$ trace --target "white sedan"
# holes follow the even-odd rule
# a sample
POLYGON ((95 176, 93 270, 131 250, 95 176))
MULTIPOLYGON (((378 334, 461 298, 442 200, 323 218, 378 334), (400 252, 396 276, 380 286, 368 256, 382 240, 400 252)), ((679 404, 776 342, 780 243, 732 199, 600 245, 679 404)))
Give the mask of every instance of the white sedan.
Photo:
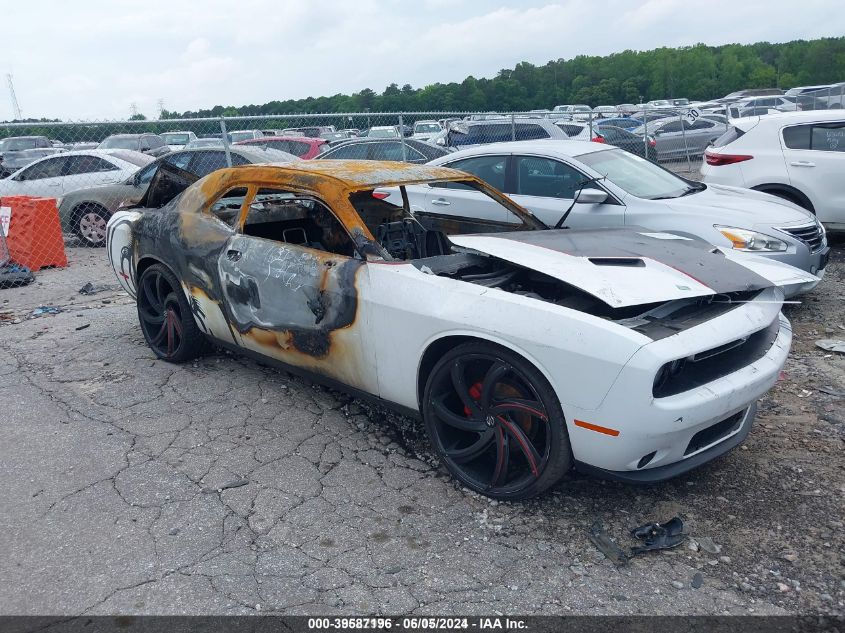
POLYGON ((18 195, 59 198, 70 192, 89 187, 120 182, 128 178, 142 167, 153 161, 153 157, 134 151, 118 149, 114 150, 88 150, 63 153, 43 158, 21 169, 0 181, 0 196, 14 196, 18 195))
MULTIPOLYGON (((659 231, 678 231, 693 235, 722 248, 761 255, 789 264, 820 277, 826 265, 829 250, 824 229, 811 214, 792 203, 763 193, 717 185, 705 185, 684 179, 640 157, 618 148, 591 142, 548 140, 486 144, 446 155, 428 163, 461 170, 477 176, 530 210, 542 221, 552 227, 558 224, 578 228, 612 228, 632 225, 659 231), (572 208, 564 223, 559 221, 572 208)), ((452 184, 411 186, 406 189, 412 209, 443 215, 464 215, 493 220, 500 211, 477 193, 452 184)), ((786 289, 788 295, 810 290, 816 282, 786 289)), ((391 201, 399 204, 397 191, 388 189, 391 201)))

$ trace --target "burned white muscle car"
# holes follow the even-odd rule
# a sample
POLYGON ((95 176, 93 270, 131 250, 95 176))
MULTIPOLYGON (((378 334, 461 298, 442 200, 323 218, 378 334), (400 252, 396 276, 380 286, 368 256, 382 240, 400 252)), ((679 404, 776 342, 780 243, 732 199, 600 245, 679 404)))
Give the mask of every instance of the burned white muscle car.
POLYGON ((209 342, 249 353, 422 419, 442 464, 467 487, 498 499, 521 499, 544 491, 574 467, 607 477, 636 482, 657 481, 683 473, 737 446, 750 430, 757 400, 774 383, 790 349, 791 327, 781 313, 781 285, 811 280, 804 272, 766 259, 736 258, 689 236, 639 230, 553 231, 516 204, 471 175, 445 168, 364 161, 303 162, 222 169, 190 185, 191 176, 167 165, 158 172, 142 208, 118 212, 109 223, 108 254, 122 286, 136 299, 141 328, 153 352, 166 361, 181 362, 201 354, 209 342), (405 186, 422 183, 476 189, 502 206, 499 220, 481 220, 409 212, 405 186), (391 204, 377 188, 399 186, 404 205, 391 204))

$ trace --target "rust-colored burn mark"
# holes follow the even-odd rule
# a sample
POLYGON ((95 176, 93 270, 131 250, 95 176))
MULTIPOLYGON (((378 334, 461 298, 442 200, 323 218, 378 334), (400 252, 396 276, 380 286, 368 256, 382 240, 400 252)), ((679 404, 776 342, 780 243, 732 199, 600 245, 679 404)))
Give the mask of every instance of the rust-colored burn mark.
POLYGON ((241 334, 243 345, 289 365, 327 376, 355 387, 363 388, 367 387, 362 369, 368 363, 359 353, 359 334, 354 326, 344 328, 319 335, 312 333, 287 330, 269 330, 257 327, 253 327, 241 334))
MULTIPOLYGON (((248 165, 214 171, 185 190, 182 195, 160 210, 144 213, 133 228, 137 240, 136 255, 150 256, 169 264, 188 291, 194 317, 214 336, 277 359, 285 363, 331 377, 354 387, 373 390, 372 351, 364 348, 360 337, 358 275, 364 264, 363 260, 277 241, 246 236, 239 231, 251 202, 260 188, 276 189, 315 199, 330 209, 352 238, 360 256, 380 261, 386 254, 354 206, 351 194, 362 196, 376 188, 448 181, 466 181, 518 213, 531 220, 524 210, 473 176, 446 168, 377 161, 301 161, 276 165, 248 165), (228 226, 210 213, 211 205, 227 192, 237 188, 247 189, 239 216, 228 226)), ((473 232, 468 219, 454 219, 443 225, 447 233, 473 232)), ((331 240, 322 242, 331 249, 331 240)))

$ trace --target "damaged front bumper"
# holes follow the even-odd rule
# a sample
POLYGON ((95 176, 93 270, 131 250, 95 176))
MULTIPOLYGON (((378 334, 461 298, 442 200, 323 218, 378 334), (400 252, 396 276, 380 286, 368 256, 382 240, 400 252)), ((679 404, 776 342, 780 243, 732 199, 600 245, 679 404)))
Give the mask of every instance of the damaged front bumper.
POLYGON ((728 435, 709 447, 683 460, 657 467, 630 471, 612 471, 575 460, 575 468, 580 472, 604 479, 636 484, 646 484, 662 482, 677 477, 697 468, 723 455, 744 442, 752 427, 757 409, 756 401, 742 411, 738 412, 738 420, 736 424, 736 431, 728 435))
MULTIPOLYGON (((774 385, 790 350, 792 331, 788 321, 781 313, 771 314, 772 304, 752 302, 706 324, 644 346, 625 366, 600 406, 592 411, 565 408, 574 458, 579 469, 607 478, 642 483, 660 481, 679 475, 723 454, 743 441, 751 428, 758 399, 774 385), (745 337, 751 341, 756 333, 763 341, 757 353, 747 357, 747 363, 733 366, 726 361, 727 371, 664 395, 658 392, 654 381, 659 365, 690 354, 699 354, 727 339, 745 337)), ((736 349, 734 354, 746 359, 746 349, 736 349)))

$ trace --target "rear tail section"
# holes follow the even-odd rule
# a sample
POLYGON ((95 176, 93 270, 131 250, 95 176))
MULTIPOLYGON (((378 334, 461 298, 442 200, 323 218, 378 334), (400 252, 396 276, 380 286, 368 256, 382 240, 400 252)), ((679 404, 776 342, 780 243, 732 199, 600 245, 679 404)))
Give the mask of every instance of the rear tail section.
POLYGON ((121 286, 134 298, 136 298, 136 288, 135 261, 133 251, 133 224, 141 216, 141 212, 128 210, 115 213, 108 222, 107 231, 107 252, 108 258, 121 286))

